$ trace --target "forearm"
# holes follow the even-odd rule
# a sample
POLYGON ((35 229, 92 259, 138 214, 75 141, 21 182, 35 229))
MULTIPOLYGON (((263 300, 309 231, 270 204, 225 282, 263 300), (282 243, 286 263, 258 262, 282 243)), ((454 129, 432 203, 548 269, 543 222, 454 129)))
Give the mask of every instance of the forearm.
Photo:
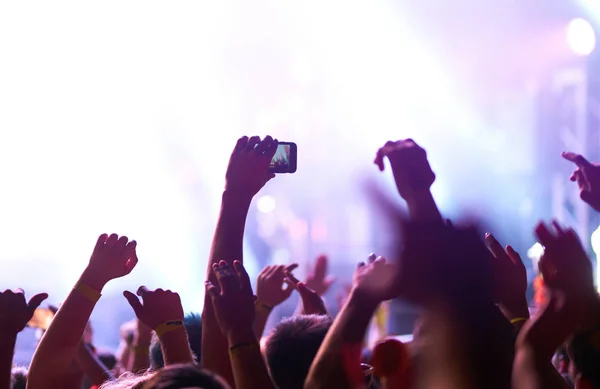
MULTIPOLYGON (((212 244, 209 264, 207 270, 207 279, 213 283, 218 283, 212 270, 212 264, 217 263, 222 260, 232 264, 234 260, 243 260, 243 238, 246 219, 252 197, 250 197, 226 190, 223 194, 221 209, 212 244)), ((208 294, 205 298, 203 313, 202 356, 201 360, 204 367, 221 376, 233 385, 233 375, 228 353, 228 342, 221 332, 216 320, 212 303, 208 294)))
POLYGON ((109 370, 92 351, 87 345, 81 344, 77 353, 76 360, 83 373, 91 380, 93 385, 100 386, 104 383, 116 379, 109 370))
POLYGON ((233 371, 236 389, 252 389, 256 388, 275 389, 272 382, 263 358, 260 348, 259 343, 251 330, 242 333, 228 336, 228 346, 230 350, 231 364, 233 371))
MULTIPOLYGON (((76 354, 79 344, 96 302, 84 295, 81 291, 73 289, 58 311, 36 350, 32 360, 31 367, 29 371, 27 389, 43 388, 45 389, 59 386, 76 354)), ((85 272, 79 280, 89 287, 99 292, 104 288, 104 284, 95 280, 93 276, 85 272)))
MULTIPOLYGON (((323 343, 312 365, 305 384, 305 388, 322 388, 345 387, 351 387, 347 379, 348 375, 345 368, 343 358, 339 358, 346 351, 361 348, 370 321, 377 308, 377 303, 367 299, 353 291, 350 295, 348 301, 336 318, 323 343)), ((355 368, 359 368, 357 360, 355 368)))
MULTIPOLYGON (((257 339, 261 339, 263 335, 265 327, 271 312, 271 310, 266 307, 262 306, 257 306, 255 303, 255 317, 254 324, 253 329, 254 327, 254 333, 257 339)), ((258 301, 257 304, 261 304, 258 301)))
POLYGON ((443 220, 440 212, 430 191, 431 190, 422 190, 413 194, 410 199, 406 199, 411 221, 427 223, 434 222, 442 222, 443 220))
POLYGON ((129 357, 128 371, 138 373, 146 371, 150 366, 150 358, 149 353, 150 343, 146 344, 142 343, 137 344, 135 342, 129 357))
POLYGON ((519 348, 516 353, 513 368, 512 380, 514 389, 568 389, 569 386, 552 365, 550 361, 544 356, 537 353, 533 347, 527 345, 519 348))
POLYGON ((13 356, 17 338, 17 334, 7 333, 3 332, 0 336, 0 373, 2 378, 0 382, 0 389, 11 389, 11 377, 13 356))
POLYGON ((187 333, 182 325, 181 327, 165 334, 160 337, 160 341, 164 356, 165 366, 177 364, 193 363, 194 361, 189 345, 187 333))

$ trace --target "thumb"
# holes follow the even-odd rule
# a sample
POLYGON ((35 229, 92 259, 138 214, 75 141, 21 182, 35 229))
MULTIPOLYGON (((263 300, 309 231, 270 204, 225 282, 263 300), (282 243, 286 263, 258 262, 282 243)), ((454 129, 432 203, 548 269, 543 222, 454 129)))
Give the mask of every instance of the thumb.
POLYGON ((28 304, 29 309, 32 311, 36 309, 40 306, 42 302, 48 298, 48 294, 46 293, 35 294, 29 301, 28 304))
POLYGON ((303 301, 309 301, 310 303, 313 294, 316 294, 306 286, 304 282, 300 282, 295 286, 298 291, 303 301))
POLYGON ((123 291, 123 296, 125 297, 132 308, 137 317, 139 318, 141 312, 143 308, 143 307, 140 301, 136 295, 128 291, 123 291))

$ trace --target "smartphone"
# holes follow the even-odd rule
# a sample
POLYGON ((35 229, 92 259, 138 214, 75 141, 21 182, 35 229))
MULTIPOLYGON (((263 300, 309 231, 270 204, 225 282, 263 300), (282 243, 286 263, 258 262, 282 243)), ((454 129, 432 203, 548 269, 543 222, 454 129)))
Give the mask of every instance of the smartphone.
POLYGON ((276 152, 270 163, 269 171, 275 173, 292 173, 296 172, 297 168, 297 144, 290 142, 279 142, 276 152))
POLYGON ((54 316, 54 312, 47 308, 37 308, 34 312, 32 319, 26 325, 31 328, 38 328, 43 330, 47 330, 54 316))

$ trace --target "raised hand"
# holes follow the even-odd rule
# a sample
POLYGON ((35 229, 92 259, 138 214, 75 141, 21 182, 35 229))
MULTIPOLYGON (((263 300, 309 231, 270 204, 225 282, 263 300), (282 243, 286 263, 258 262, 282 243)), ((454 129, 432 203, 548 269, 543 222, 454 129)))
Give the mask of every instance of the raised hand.
POLYGON ((216 317, 222 332, 229 340, 238 336, 242 337, 252 333, 253 338, 252 329, 255 315, 254 304, 254 297, 249 277, 245 269, 240 261, 234 261, 233 270, 226 262, 222 261, 218 264, 214 264, 213 269, 219 285, 215 285, 208 281, 206 283, 207 290, 212 300, 215 311, 216 317))
POLYGON ((576 182, 579 188, 581 199, 587 203, 598 212, 600 212, 600 164, 591 163, 585 158, 582 155, 570 152, 563 152, 562 157, 569 161, 574 163, 577 167, 575 171, 571 174, 570 180, 576 182))
POLYGON ((320 255, 317 259, 314 264, 313 268, 310 272, 305 281, 306 286, 310 289, 317 293, 319 296, 323 296, 329 289, 335 280, 335 276, 328 275, 328 257, 324 255, 320 255))
POLYGON ((301 282, 296 278, 290 272, 286 272, 286 282, 292 287, 297 290, 300 295, 302 302, 302 314, 307 315, 315 314, 318 315, 327 315, 328 313, 323 300, 315 291, 307 287, 306 283, 301 282))
POLYGON ((161 324, 173 321, 183 321, 184 317, 184 312, 182 307, 181 300, 178 294, 169 290, 158 289, 153 291, 141 285, 137 291, 137 296, 127 290, 122 293, 133 309, 138 319, 150 329, 155 329, 161 324), (142 301, 137 297, 141 297, 142 301))
POLYGON ((115 234, 108 235, 103 233, 98 239, 87 268, 82 277, 85 283, 97 290, 101 290, 104 285, 110 280, 122 277, 130 273, 136 265, 138 261, 136 253, 137 241, 131 241, 125 236, 120 237, 115 234))
POLYGON ((587 309, 584 304, 598 300, 593 284, 592 265, 576 233, 571 228, 564 229, 555 221, 551 228, 543 223, 538 224, 535 230, 539 242, 546 248, 538 264, 543 277, 545 286, 551 289, 564 292, 568 300, 572 300, 579 303, 582 315, 587 309))
POLYGON ((504 249, 492 234, 487 233, 485 237, 485 242, 493 257, 492 274, 494 285, 494 294, 496 301, 500 306, 504 314, 510 320, 529 317, 528 305, 526 300, 527 276, 526 269, 519 254, 509 245, 504 249))
POLYGON ((269 166, 278 146, 278 141, 267 135, 262 141, 258 136, 247 137, 245 136, 239 139, 231 155, 226 175, 226 190, 232 191, 241 195, 252 197, 271 179, 275 177, 275 174, 269 172, 269 166))
POLYGON ((36 308, 38 308, 43 301, 49 297, 46 293, 36 294, 27 303, 23 289, 17 289, 13 291, 6 290, 0 294, 0 331, 4 334, 10 334, 15 335, 23 330, 33 315, 36 308))
POLYGON ((368 259, 368 263, 361 262, 358 264, 353 277, 353 293, 357 294, 377 304, 384 301, 397 297, 400 292, 397 283, 398 273, 398 269, 396 265, 388 263, 385 258, 376 256, 372 253, 368 259))
POLYGON ((292 264, 287 266, 282 265, 266 266, 260 273, 258 277, 256 292, 257 298, 260 303, 264 304, 270 309, 282 303, 289 298, 294 289, 294 288, 285 283, 286 272, 291 272, 298 267, 298 264, 292 264))
POLYGON ((411 139, 395 141, 389 141, 381 148, 377 152, 374 162, 382 172, 384 169, 384 158, 387 157, 390 161, 397 188, 400 194, 405 200, 410 201, 420 192, 424 191, 428 191, 435 180, 435 175, 432 170, 427 159, 426 151, 418 145, 411 139))

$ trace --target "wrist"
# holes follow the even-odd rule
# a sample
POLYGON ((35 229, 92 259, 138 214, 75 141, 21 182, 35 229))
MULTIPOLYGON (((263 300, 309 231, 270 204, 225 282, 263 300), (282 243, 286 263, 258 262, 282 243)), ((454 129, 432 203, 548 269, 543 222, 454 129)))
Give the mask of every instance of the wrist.
POLYGON ((505 317, 509 320, 513 320, 519 318, 529 318, 530 316, 529 308, 526 299, 522 298, 523 299, 516 299, 509 302, 504 301, 498 304, 499 307, 505 317))
POLYGON ((370 296, 367 292, 363 291, 359 288, 354 287, 351 291, 349 295, 347 304, 354 306, 366 312, 375 312, 377 309, 377 306, 382 302, 370 296))
POLYGON ((100 279, 97 275, 94 274, 94 270, 88 266, 84 271, 78 281, 90 287, 99 293, 101 293, 104 287, 108 281, 100 279))
POLYGON ((231 188, 226 188, 223 193, 222 198, 223 203, 235 205, 245 206, 249 207, 254 195, 239 189, 231 188))
POLYGON ((227 337, 228 343, 230 347, 240 344, 247 343, 257 342, 257 338, 252 328, 246 328, 244 329, 233 329, 227 332, 227 337))

